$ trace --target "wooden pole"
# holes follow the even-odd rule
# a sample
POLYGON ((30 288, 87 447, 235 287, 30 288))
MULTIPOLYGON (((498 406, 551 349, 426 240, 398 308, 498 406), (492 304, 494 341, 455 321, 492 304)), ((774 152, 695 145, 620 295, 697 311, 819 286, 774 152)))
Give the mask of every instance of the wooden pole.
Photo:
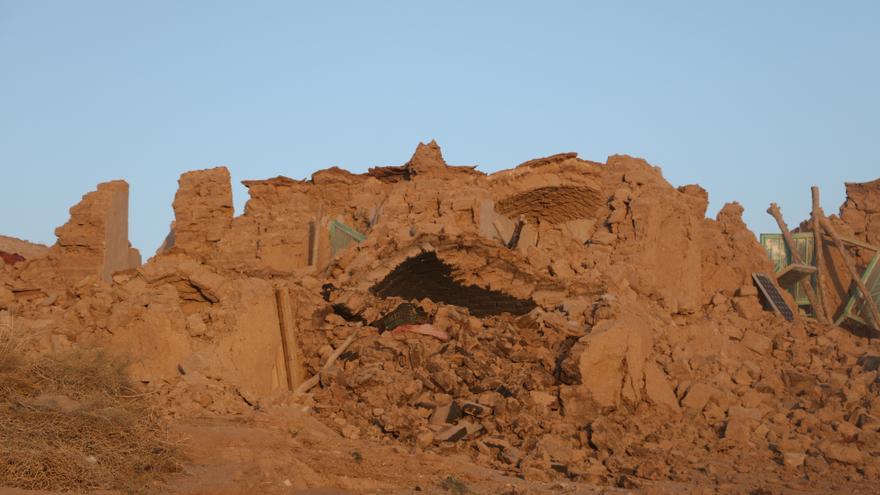
MULTIPOLYGON (((767 211, 776 221, 782 233, 784 240, 790 251, 793 263, 802 264, 801 260, 790 232, 782 216, 780 209, 776 203, 772 203, 767 211)), ((827 323, 828 321, 809 280, 804 278, 800 283, 817 317, 819 322, 827 323)))
POLYGON ((870 311, 873 322, 873 327, 880 332, 880 312, 872 298, 870 293, 862 281, 842 241, 829 221, 823 215, 820 219, 820 224, 831 237, 843 257, 844 263, 862 295, 870 311))
POLYGON ((822 310, 826 317, 830 320, 833 316, 827 305, 826 298, 826 291, 823 271, 825 267, 824 260, 824 246, 822 236, 822 231, 819 218, 824 218, 824 213, 820 205, 820 192, 817 186, 811 187, 812 199, 812 228, 814 236, 814 254, 817 269, 816 273, 818 297, 822 310))

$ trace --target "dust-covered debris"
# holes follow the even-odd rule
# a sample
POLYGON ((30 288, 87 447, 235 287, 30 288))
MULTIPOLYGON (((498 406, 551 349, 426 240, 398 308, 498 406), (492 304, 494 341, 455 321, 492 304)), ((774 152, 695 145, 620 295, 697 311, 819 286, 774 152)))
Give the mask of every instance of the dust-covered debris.
MULTIPOLYGON (((360 175, 332 167, 302 181, 282 177, 244 182, 251 196, 242 215, 233 216, 229 172, 222 168, 184 173, 174 205, 175 219, 165 245, 146 264, 107 265, 107 247, 95 238, 115 229, 98 208, 94 223, 81 222, 78 208, 46 256, 0 267, 0 309, 7 308, 33 338, 26 351, 36 354, 95 348, 130 357, 129 378, 155 396, 165 417, 242 417, 302 406, 349 442, 389 443, 419 453, 462 456, 485 468, 541 483, 575 482, 636 488, 656 483, 688 483, 776 488, 784 484, 818 490, 839 486, 872 487, 880 478, 880 400, 876 362, 880 346, 847 328, 818 323, 802 315, 790 322, 763 307, 751 273, 773 271, 771 262, 744 223, 740 204, 726 204, 714 219, 705 218, 709 195, 696 184, 674 188, 646 161, 619 154, 600 164, 566 153, 532 161, 488 176, 469 166, 447 166, 436 142, 420 146, 405 165, 375 167, 360 175), (80 237, 95 256, 87 271, 53 275, 80 237), (277 293, 289 298, 279 311, 277 293)), ((849 199, 832 223, 842 234, 864 243, 874 242, 877 186, 848 184, 849 199)), ((838 310, 847 300, 849 282, 835 278, 825 299, 838 310)), ((47 397, 44 403, 68 408, 65 398, 47 397)), ((852 253, 864 264, 870 255, 856 245, 852 253)), ((832 268, 841 262, 832 255, 826 258, 832 268)))

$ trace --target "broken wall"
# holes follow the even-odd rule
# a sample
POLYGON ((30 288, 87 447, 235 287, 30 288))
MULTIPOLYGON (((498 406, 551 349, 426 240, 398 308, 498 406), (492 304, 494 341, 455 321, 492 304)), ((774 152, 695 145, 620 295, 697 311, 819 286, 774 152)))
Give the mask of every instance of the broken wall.
POLYGON ((707 465, 778 469, 793 456, 816 473, 835 473, 838 466, 807 463, 846 462, 846 477, 875 467, 853 448, 878 444, 876 372, 860 362, 866 345, 840 329, 803 320, 794 323, 761 308, 750 272, 769 271, 769 260, 742 221, 740 205, 727 204, 714 220, 704 218, 708 195, 698 186, 671 187, 646 161, 618 155, 602 165, 565 154, 529 161, 512 170, 486 176, 468 167, 446 166, 436 144, 420 145, 408 164, 354 174, 335 168, 317 172, 306 182, 283 178, 246 182, 251 197, 243 215, 232 217, 228 173, 218 169, 187 174, 175 201, 176 218, 168 248, 139 269, 116 272, 109 282, 100 279, 52 285, 19 278, 42 261, 2 267, 3 284, 16 290, 0 291, 0 303, 10 306, 24 329, 53 350, 95 346, 132 357, 131 377, 149 384, 160 397, 186 404, 188 415, 228 414, 236 408, 262 409, 285 384, 283 350, 274 290, 290 291, 296 344, 302 347, 305 375, 315 375, 352 333, 357 337, 306 399, 321 404, 313 412, 348 438, 367 438, 471 455, 480 463, 528 478, 563 476, 611 484, 635 473, 639 479, 703 476, 707 465), (406 300, 414 301, 433 325, 433 332, 383 331, 372 324, 406 300), (331 254, 326 227, 334 219, 366 234, 365 240, 331 254), (433 424, 434 412, 454 402, 478 404, 458 425, 433 424), (454 438, 443 434, 467 421, 478 430, 454 438))
POLYGON ((739 203, 733 202, 724 205, 714 219, 704 219, 701 234, 704 248, 702 252, 702 282, 705 301, 719 293, 731 298, 742 285, 751 285, 751 277, 754 272, 773 273, 773 266, 763 249, 742 219, 743 208, 739 203))
POLYGON ((125 181, 119 180, 100 184, 96 190, 85 195, 79 203, 71 208, 69 221, 55 231, 57 241, 45 256, 24 264, 22 279, 34 281, 59 278, 69 284, 74 284, 89 276, 94 276, 109 282, 113 273, 137 267, 141 262, 140 253, 130 246, 128 239, 128 201, 129 187, 125 181))
POLYGON ((513 249, 528 263, 554 279, 601 285, 602 276, 620 277, 618 265, 631 267, 624 275, 634 285, 662 302, 671 313, 695 311, 720 289, 732 290, 743 284, 743 273, 730 273, 729 266, 739 266, 747 260, 750 270, 761 247, 742 224, 705 222, 708 195, 696 185, 675 189, 663 179, 660 171, 643 160, 613 155, 606 164, 585 161, 570 152, 529 161, 515 168, 487 176, 468 167, 447 166, 436 143, 420 144, 410 161, 399 167, 376 167, 366 174, 353 174, 335 167, 314 173, 311 180, 298 181, 284 177, 244 182, 251 194, 243 215, 231 219, 229 174, 223 168, 186 173, 175 201, 176 218, 172 234, 176 248, 202 256, 214 265, 257 273, 288 273, 326 269, 333 257, 329 237, 330 221, 337 221, 384 242, 406 243, 422 234, 452 237, 477 235, 513 249), (735 243, 726 260, 716 253, 703 254, 703 242, 735 243), (743 259, 733 259, 740 248, 747 253, 743 259))
POLYGON ((244 394, 261 396, 286 386, 280 328, 275 297, 275 287, 290 288, 293 298, 292 328, 298 328, 310 325, 312 302, 308 303, 309 311, 299 311, 300 301, 311 301, 320 297, 305 295, 301 287, 250 277, 230 277, 191 258, 177 254, 158 257, 137 270, 116 274, 112 285, 104 284, 86 285, 76 289, 76 310, 66 314, 64 324, 54 331, 56 340, 105 349, 109 353, 125 356, 129 363, 128 371, 132 379, 142 383, 158 385, 181 376, 218 381, 237 388, 244 394))
MULTIPOLYGON (((564 315, 566 327, 584 332, 600 326, 605 339, 637 327, 653 341, 654 335, 670 324, 668 317, 699 314, 720 293, 738 297, 737 304, 761 312, 756 293, 738 294, 753 272, 770 265, 754 236, 743 225, 739 205, 726 206, 715 221, 706 219, 707 193, 697 186, 671 187, 656 167, 629 156, 613 156, 604 164, 584 161, 571 152, 526 162, 513 169, 486 176, 468 167, 447 166, 436 144, 420 145, 410 161, 401 166, 372 168, 367 174, 354 174, 334 167, 314 173, 310 180, 274 179, 245 181, 250 197, 242 216, 231 218, 228 171, 217 169, 193 172, 183 178, 175 202, 174 245, 156 260, 178 253, 204 260, 212 270, 260 279, 296 276, 320 281, 328 304, 317 302, 308 311, 330 308, 347 321, 372 322, 406 299, 458 306, 481 318, 502 313, 523 314, 535 308, 564 315), (624 330, 609 327, 600 299, 606 296, 629 300, 635 313, 624 330), (366 239, 331 256, 328 225, 335 220, 366 234, 366 239)), ((643 390, 662 381, 650 363, 628 375, 631 384, 617 387, 610 405, 618 406, 621 400, 642 401, 652 396, 643 390)), ((231 382, 240 383, 242 370, 226 375, 231 382)), ((578 352, 589 352, 593 344, 586 340, 578 352)))
POLYGON ((185 252, 197 256, 211 256, 216 250, 216 246, 230 226, 234 214, 230 175, 226 167, 217 167, 210 169, 193 171, 182 174, 178 182, 179 186, 173 204, 175 219, 171 227, 171 231, 159 251, 160 253, 177 252, 185 252))
POLYGON ((474 189, 458 190, 455 200, 449 198, 448 175, 453 174, 455 178, 481 176, 468 167, 437 168, 438 163, 446 167, 437 145, 421 145, 411 161, 402 167, 402 175, 388 167, 357 175, 335 167, 314 173, 310 180, 301 181, 280 176, 272 179, 243 181, 250 195, 243 215, 232 219, 229 176, 225 169, 214 169, 183 174, 175 201, 175 221, 167 241, 157 254, 184 252, 198 256, 217 266, 264 273, 291 273, 297 271, 312 271, 326 267, 333 255, 330 239, 331 222, 336 221, 361 232, 383 227, 396 230, 387 234, 398 237, 410 237, 417 231, 439 232, 442 228, 463 220, 473 226, 473 197, 464 201, 467 211, 463 211, 461 199, 474 189))
POLYGON ((874 245, 880 245, 880 179, 863 183, 846 183, 846 200, 840 208, 840 218, 850 227, 857 238, 874 245))

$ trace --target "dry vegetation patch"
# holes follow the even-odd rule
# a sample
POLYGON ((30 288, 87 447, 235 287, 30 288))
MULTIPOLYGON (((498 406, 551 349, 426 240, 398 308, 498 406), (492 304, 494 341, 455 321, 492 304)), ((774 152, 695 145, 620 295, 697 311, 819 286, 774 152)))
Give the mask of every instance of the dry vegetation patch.
POLYGON ((143 395, 138 393, 127 380, 121 363, 98 353, 79 353, 28 360, 20 357, 11 330, 0 330, 0 486, 30 489, 76 491, 111 489, 132 493, 148 492, 157 487, 164 475, 179 471, 178 452, 143 395))

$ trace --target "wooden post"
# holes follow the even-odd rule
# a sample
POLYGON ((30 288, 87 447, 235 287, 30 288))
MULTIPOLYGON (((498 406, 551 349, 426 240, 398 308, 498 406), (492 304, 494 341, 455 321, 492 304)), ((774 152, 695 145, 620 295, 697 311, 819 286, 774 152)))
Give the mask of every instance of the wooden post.
POLYGON ((880 332, 880 312, 857 271, 842 241, 829 221, 823 215, 820 219, 821 225, 824 229, 831 237, 843 257, 844 263, 862 295, 870 311, 873 322, 873 327, 880 332))
POLYGON ((290 392, 294 390, 292 373, 290 365, 290 353, 288 343, 288 320, 290 313, 287 306, 283 292, 280 288, 276 288, 275 293, 277 314, 279 323, 281 341, 283 353, 285 374, 287 383, 287 387, 290 392))
POLYGON ((822 310, 826 317, 830 320, 833 316, 827 305, 826 298, 826 291, 823 271, 825 266, 824 261, 824 245, 822 237, 822 230, 820 224, 820 218, 824 218, 824 213, 820 205, 820 192, 817 186, 811 187, 812 199, 812 228, 814 236, 814 256, 817 269, 816 273, 818 297, 822 310))
MULTIPOLYGON (((776 221, 782 233, 784 240, 790 251, 793 263, 802 264, 801 260, 790 232, 782 216, 780 209, 776 203, 772 203, 767 211, 776 221)), ((818 299, 808 279, 801 280, 801 285, 819 321, 824 323, 828 322, 824 312, 819 304, 818 299)))
POLYGON ((288 390, 294 391, 305 379, 304 358, 299 347, 295 323, 295 318, 291 309, 288 290, 281 288, 276 288, 275 293, 277 314, 279 323, 284 363, 284 369, 287 380, 288 390))

